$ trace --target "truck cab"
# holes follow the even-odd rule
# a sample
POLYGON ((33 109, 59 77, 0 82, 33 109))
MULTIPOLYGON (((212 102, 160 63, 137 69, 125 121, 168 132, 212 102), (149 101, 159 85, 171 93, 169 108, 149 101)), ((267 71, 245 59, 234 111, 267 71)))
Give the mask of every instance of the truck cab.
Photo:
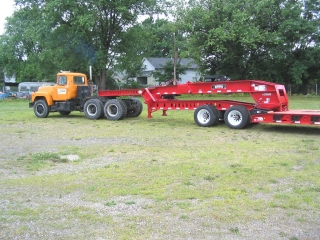
POLYGON ((35 113, 37 117, 43 118, 48 116, 49 112, 58 112, 63 115, 68 115, 72 111, 78 110, 79 111, 83 111, 83 107, 86 100, 91 97, 91 88, 88 80, 85 74, 79 73, 68 72, 62 71, 57 74, 56 79, 56 84, 53 86, 43 86, 39 87, 38 91, 33 93, 31 98, 31 102, 29 103, 29 107, 33 107, 35 113))

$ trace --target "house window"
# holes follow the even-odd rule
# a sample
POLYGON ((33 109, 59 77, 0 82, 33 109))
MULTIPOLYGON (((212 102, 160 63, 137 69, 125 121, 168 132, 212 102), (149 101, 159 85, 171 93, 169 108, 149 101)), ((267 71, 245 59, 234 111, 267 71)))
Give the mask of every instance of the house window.
POLYGON ((147 81, 147 77, 138 77, 137 80, 138 83, 146 85, 148 82, 147 81))

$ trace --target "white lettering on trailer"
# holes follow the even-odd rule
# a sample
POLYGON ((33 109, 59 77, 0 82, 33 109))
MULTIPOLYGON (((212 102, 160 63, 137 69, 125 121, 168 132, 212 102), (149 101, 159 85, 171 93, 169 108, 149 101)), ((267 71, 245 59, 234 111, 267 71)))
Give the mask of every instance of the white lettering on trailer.
POLYGON ((66 94, 66 89, 58 89, 58 94, 66 94))
POLYGON ((231 90, 227 90, 227 92, 231 92, 231 90))
POLYGON ((254 88, 254 90, 259 91, 266 91, 266 85, 255 85, 254 88))
POLYGON ((242 90, 237 90, 237 92, 242 92, 242 90))
POLYGON ((226 85, 224 84, 214 84, 216 85, 212 85, 212 89, 226 89, 226 85))
POLYGON ((264 121, 263 117, 255 117, 254 120, 254 122, 263 122, 264 121))

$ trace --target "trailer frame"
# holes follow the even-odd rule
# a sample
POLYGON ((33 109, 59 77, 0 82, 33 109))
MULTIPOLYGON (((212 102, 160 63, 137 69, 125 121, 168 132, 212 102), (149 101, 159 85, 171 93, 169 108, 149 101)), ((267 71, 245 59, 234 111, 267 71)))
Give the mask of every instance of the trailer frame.
POLYGON ((320 110, 289 110, 289 103, 287 93, 284 85, 260 80, 232 80, 234 81, 206 82, 197 82, 195 83, 189 82, 182 84, 163 86, 157 86, 141 89, 107 90, 102 90, 98 91, 98 97, 105 98, 118 98, 132 96, 142 96, 147 107, 147 118, 152 118, 152 113, 161 110, 163 116, 167 116, 167 110, 195 110, 194 118, 197 124, 205 127, 214 125, 219 120, 224 120, 229 127, 234 128, 244 128, 250 123, 268 123, 289 124, 320 125, 320 110), (229 100, 217 100, 203 99, 180 100, 178 97, 182 95, 188 95, 227 94, 232 95, 237 93, 246 93, 250 94, 254 101, 254 103, 229 100), (213 123, 207 124, 197 122, 202 116, 198 114, 204 108, 203 114, 211 115, 211 121, 214 117, 213 123), (244 124, 233 124, 229 122, 244 121, 242 118, 246 119, 244 124), (205 107, 206 106, 211 106, 211 110, 205 107))

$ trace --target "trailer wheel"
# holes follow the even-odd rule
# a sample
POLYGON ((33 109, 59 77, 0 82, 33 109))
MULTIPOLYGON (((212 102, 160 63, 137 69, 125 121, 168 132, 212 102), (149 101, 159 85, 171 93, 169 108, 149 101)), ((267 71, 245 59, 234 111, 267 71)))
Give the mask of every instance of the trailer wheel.
POLYGON ((141 114, 143 110, 143 106, 141 102, 141 101, 136 98, 129 98, 131 99, 126 99, 125 102, 127 105, 128 111, 126 116, 129 117, 137 117, 141 114))
POLYGON ((247 108, 242 106, 232 106, 225 112, 224 119, 227 126, 233 129, 241 129, 246 127, 250 122, 250 114, 247 108))
POLYGON ((84 105, 84 112, 87 118, 93 120, 100 118, 102 113, 102 105, 100 104, 100 100, 96 99, 90 99, 86 101, 84 105))
POLYGON ((70 114, 72 112, 70 111, 59 111, 60 114, 64 116, 66 116, 70 114))
POLYGON ((197 124, 198 125, 202 127, 209 127, 217 123, 218 119, 218 110, 214 107, 210 105, 203 105, 205 106, 200 106, 195 110, 194 115, 194 119, 197 124))
POLYGON ((107 119, 115 121, 115 120, 119 120, 124 117, 123 116, 124 111, 123 106, 119 100, 117 99, 111 99, 107 101, 104 106, 104 112, 105 116, 107 119))
POLYGON ((39 118, 46 118, 49 114, 49 107, 46 102, 45 100, 37 100, 34 105, 34 111, 35 115, 39 118))

